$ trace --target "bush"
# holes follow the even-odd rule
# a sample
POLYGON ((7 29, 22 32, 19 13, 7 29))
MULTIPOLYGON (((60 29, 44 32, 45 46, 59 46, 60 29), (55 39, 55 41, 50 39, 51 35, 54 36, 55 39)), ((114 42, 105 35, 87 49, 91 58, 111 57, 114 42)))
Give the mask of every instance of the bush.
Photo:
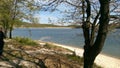
POLYGON ((29 38, 17 37, 15 37, 14 40, 15 40, 22 44, 27 45, 34 45, 32 46, 37 45, 39 45, 37 43, 29 38))
POLYGON ((82 61, 83 63, 83 58, 82 58, 79 56, 75 56, 74 54, 72 55, 66 54, 67 58, 71 59, 75 61, 80 61, 81 62, 82 61))

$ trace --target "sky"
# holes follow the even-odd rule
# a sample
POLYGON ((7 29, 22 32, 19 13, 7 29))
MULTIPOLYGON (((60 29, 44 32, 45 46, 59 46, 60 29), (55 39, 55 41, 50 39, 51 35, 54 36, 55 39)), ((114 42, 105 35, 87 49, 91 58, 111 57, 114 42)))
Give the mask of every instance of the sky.
POLYGON ((41 11, 38 13, 34 15, 36 16, 33 16, 39 19, 39 23, 44 24, 53 24, 60 25, 56 22, 59 22, 57 21, 63 18, 63 14, 61 14, 61 13, 57 11, 53 12, 45 11, 41 11), (50 22, 50 20, 51 20, 51 21, 50 22))
POLYGON ((58 22, 58 20, 61 20, 64 16, 64 14, 60 12, 61 11, 65 12, 63 11, 68 10, 72 9, 69 7, 71 6, 69 6, 65 4, 59 4, 61 5, 57 6, 57 9, 61 10, 59 11, 53 11, 54 12, 48 11, 41 11, 33 16, 35 16, 35 17, 39 18, 39 23, 46 24, 48 24, 50 19, 51 21, 52 19, 51 23, 56 24, 57 23, 57 25, 61 25, 56 22, 58 22))
POLYGON ((40 23, 48 23, 50 18, 51 21, 52 19, 53 24, 55 21, 56 23, 58 19, 62 18, 62 14, 59 13, 61 12, 51 12, 45 11, 41 11, 40 14, 40 23))
MULTIPOLYGON (((39 23, 46 24, 48 24, 50 19, 51 21, 52 19, 51 23, 56 24, 57 23, 58 25, 57 21, 58 23, 58 20, 62 19, 64 16, 64 14, 58 11, 51 12, 49 11, 40 11, 39 13, 35 14, 35 18, 36 16, 39 20, 39 23)), ((57 5, 57 9, 60 9, 58 10, 63 11, 73 9, 71 6, 64 3, 63 5, 63 3, 61 4, 58 6, 57 5)))

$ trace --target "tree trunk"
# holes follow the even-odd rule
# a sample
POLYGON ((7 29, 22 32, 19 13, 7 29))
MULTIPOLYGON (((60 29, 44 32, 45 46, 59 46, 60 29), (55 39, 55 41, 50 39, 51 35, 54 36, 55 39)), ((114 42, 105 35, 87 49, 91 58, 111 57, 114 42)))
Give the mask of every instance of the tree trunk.
POLYGON ((6 28, 4 31, 5 38, 7 38, 7 34, 8 32, 6 28))
POLYGON ((96 57, 101 51, 103 47, 105 41, 108 31, 109 16, 109 0, 99 0, 100 2, 100 12, 101 16, 99 20, 99 25, 100 23, 99 27, 98 34, 95 41, 93 45, 89 45, 91 44, 88 42, 85 44, 84 49, 84 68, 92 68, 94 61, 96 57))
POLYGON ((10 28, 9 34, 9 38, 12 39, 12 28, 10 28))

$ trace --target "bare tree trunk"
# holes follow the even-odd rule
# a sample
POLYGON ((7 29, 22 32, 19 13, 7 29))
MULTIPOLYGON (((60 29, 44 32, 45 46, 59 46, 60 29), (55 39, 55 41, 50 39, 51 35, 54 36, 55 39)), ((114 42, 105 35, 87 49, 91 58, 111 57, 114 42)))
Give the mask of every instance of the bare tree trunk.
MULTIPOLYGON (((100 20, 99 23, 100 24, 99 27, 98 34, 95 41, 93 45, 90 44, 89 39, 85 38, 90 36, 85 36, 87 35, 88 35, 88 34, 84 32, 84 36, 86 41, 85 43, 84 50, 84 68, 92 68, 94 61, 96 57, 101 51, 103 47, 105 41, 108 31, 109 16, 109 0, 99 0, 100 4, 100 12, 101 16, 99 20, 100 20)), ((84 29, 87 27, 82 28, 84 29)), ((85 24, 84 26, 86 26, 85 24)))
POLYGON ((7 34, 9 29, 8 21, 6 19, 1 21, 2 23, 2 24, 4 31, 5 38, 7 38, 7 34))
POLYGON ((12 39, 12 28, 10 28, 9 33, 9 38, 12 39))
POLYGON ((14 24, 16 18, 17 12, 17 6, 18 0, 14 0, 13 3, 14 4, 13 7, 14 9, 10 11, 12 11, 11 14, 12 22, 10 24, 9 37, 11 40, 12 38, 12 32, 14 24))

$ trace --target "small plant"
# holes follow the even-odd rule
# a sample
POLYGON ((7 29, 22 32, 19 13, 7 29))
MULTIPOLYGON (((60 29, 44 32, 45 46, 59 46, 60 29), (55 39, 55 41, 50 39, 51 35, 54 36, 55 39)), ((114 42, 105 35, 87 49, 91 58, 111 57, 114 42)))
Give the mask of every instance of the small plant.
POLYGON ((75 56, 74 54, 72 55, 68 54, 66 55, 67 57, 68 58, 75 61, 83 61, 81 57, 79 56, 75 56))
MULTIPOLYGON (((83 57, 78 56, 73 54, 72 55, 68 54, 66 54, 67 58, 71 60, 76 61, 79 63, 83 63, 84 60, 83 57)), ((93 68, 101 68, 103 67, 96 65, 94 62, 93 68)))
POLYGON ((103 67, 96 65, 94 62, 93 67, 94 68, 101 68, 103 67))
POLYGON ((46 43, 45 47, 49 49, 56 48, 58 47, 56 46, 55 46, 52 44, 46 43))
POLYGON ((16 37, 13 39, 17 41, 20 43, 27 45, 34 45, 32 46, 37 45, 38 45, 36 42, 28 38, 16 37))

